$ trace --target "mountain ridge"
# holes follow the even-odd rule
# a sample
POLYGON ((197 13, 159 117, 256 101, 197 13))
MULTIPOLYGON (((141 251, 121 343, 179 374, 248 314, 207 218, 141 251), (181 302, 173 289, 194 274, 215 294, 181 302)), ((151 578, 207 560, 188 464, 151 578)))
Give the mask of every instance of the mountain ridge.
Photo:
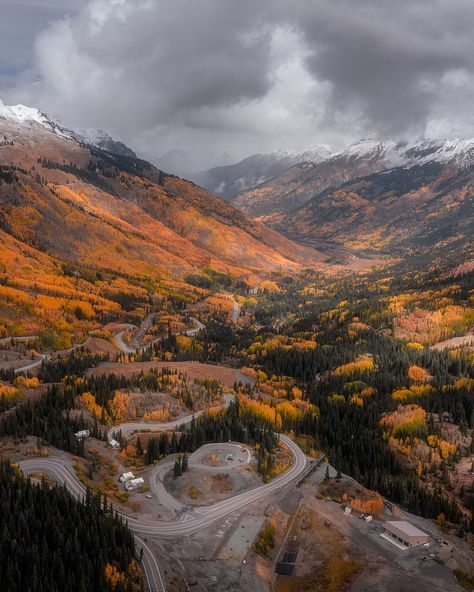
POLYGON ((319 162, 304 162, 291 167, 269 181, 240 194, 232 200, 233 204, 246 213, 277 227, 280 219, 291 211, 298 209, 319 193, 331 187, 336 187, 359 177, 382 172, 398 166, 405 166, 409 167, 434 162, 460 170, 471 168, 474 162, 474 139, 458 139, 448 140, 425 140, 419 143, 393 139, 383 142, 371 139, 363 139, 319 162))
POLYGON ((137 157, 136 153, 122 142, 114 139, 104 130, 89 128, 77 129, 64 126, 58 121, 50 117, 45 113, 37 108, 33 107, 29 107, 21 104, 13 105, 7 105, 0 99, 0 120, 14 122, 19 124, 34 125, 39 125, 57 135, 66 139, 70 139, 86 145, 91 145, 115 154, 123 155, 133 157, 137 157))
POLYGON ((192 180, 228 201, 232 201, 241 192, 254 186, 270 180, 295 164, 311 160, 316 162, 321 160, 330 153, 325 147, 321 146, 308 149, 302 152, 294 152, 283 150, 267 153, 261 153, 253 154, 233 164, 218 166, 191 175, 192 180))
MULTIPOLYGON (((299 257, 291 243, 271 230, 250 219, 229 205, 189 182, 165 174, 144 161, 88 148, 69 137, 65 138, 44 126, 32 129, 10 122, 10 127, 4 123, 1 128, 6 137, 11 137, 14 145, 2 146, 2 161, 7 165, 13 163, 24 169, 27 164, 31 169, 16 171, 21 183, 30 185, 30 206, 35 207, 35 192, 49 194, 48 199, 44 196, 40 206, 50 212, 42 218, 47 226, 52 219, 59 224, 56 214, 66 204, 89 212, 98 211, 104 216, 118 218, 119 224, 133 219, 134 228, 139 228, 139 218, 162 229, 152 239, 162 245, 168 241, 166 246, 175 251, 179 236, 190 238, 199 250, 202 246, 209 248, 216 264, 222 260, 239 267, 238 261, 241 256, 247 265, 258 267, 259 259, 264 267, 268 264, 292 264, 291 260, 273 250, 278 243, 287 255, 299 257), (224 227, 243 235, 227 243, 229 257, 226 259, 226 250, 215 247, 218 233, 224 234, 224 227), (249 252, 251 245, 258 250, 258 242, 264 248, 267 261, 249 252), (52 201, 57 201, 55 209, 50 207, 52 201), (204 227, 210 233, 207 237, 204 227)), ((13 208, 9 218, 4 210, 8 200, 3 198, 4 220, 8 218, 16 228, 15 214, 20 206, 13 208)), ((191 257, 193 253, 189 245, 182 250, 191 257)))

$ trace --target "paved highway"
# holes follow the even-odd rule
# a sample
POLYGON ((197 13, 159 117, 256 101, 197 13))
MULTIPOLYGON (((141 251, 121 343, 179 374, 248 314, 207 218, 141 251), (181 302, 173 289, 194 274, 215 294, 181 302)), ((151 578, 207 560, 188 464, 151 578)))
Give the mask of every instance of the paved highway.
POLYGON ((241 307, 235 298, 234 294, 230 292, 224 291, 224 295, 225 293, 232 301, 233 305, 233 309, 231 313, 231 318, 233 323, 237 324, 241 311, 241 307))
POLYGON ((119 349, 121 351, 128 354, 135 354, 138 348, 132 347, 125 342, 123 338, 125 331, 136 329, 136 326, 128 324, 125 328, 119 332, 115 334, 114 339, 115 339, 115 343, 119 349))
MULTIPOLYGON (((150 313, 144 320, 134 335, 129 345, 124 341, 123 336, 126 330, 132 330, 137 328, 133 325, 128 325, 122 330, 115 335, 115 341, 119 349, 123 352, 129 354, 134 354, 138 351, 142 351, 164 338, 161 336, 156 338, 152 341, 144 345, 138 345, 139 342, 143 337, 147 328, 151 325, 151 322, 156 313, 150 313)), ((194 317, 190 317, 190 320, 194 323, 194 327, 186 330, 183 334, 190 336, 194 336, 206 327, 204 324, 194 317)))
POLYGON ((26 372, 35 368, 41 365, 43 361, 49 359, 49 356, 45 354, 40 354, 40 355, 39 359, 33 361, 24 366, 15 369, 14 371, 15 373, 26 372))
MULTIPOLYGON (((86 346, 89 336, 84 342, 76 345, 64 350, 60 350, 56 351, 51 354, 40 354, 38 359, 24 366, 14 369, 15 373, 26 372, 39 366, 42 364, 43 360, 50 360, 54 355, 58 356, 65 355, 71 352, 76 349, 86 346)), ((97 331, 91 331, 90 334, 91 335, 97 331)))
POLYGON ((150 592, 166 592, 166 587, 163 580, 158 562, 154 554, 148 546, 143 538, 135 535, 135 540, 137 549, 143 548, 142 564, 145 574, 150 592))
MULTIPOLYGON (((168 422, 154 422, 150 421, 128 422, 115 426, 109 430, 107 435, 109 443, 114 439, 119 432, 125 437, 130 437, 133 432, 146 430, 157 431, 171 431, 191 422, 193 418, 196 418, 205 412, 201 410, 188 415, 179 417, 172 421, 168 422)), ((227 408, 234 397, 233 395, 226 393, 223 396, 223 407, 227 408)))
MULTIPOLYGON (((148 344, 141 346, 137 345, 150 325, 156 313, 150 313, 144 320, 138 329, 135 325, 127 323, 121 326, 125 327, 114 336, 116 344, 120 351, 129 354, 134 354, 145 349, 161 339, 162 337, 157 338, 148 344), (124 341, 123 336, 126 330, 136 330, 130 345, 124 341)), ((49 354, 40 354, 39 358, 21 367, 14 369, 15 373, 27 372, 41 365, 44 360, 51 359, 53 355, 64 355, 87 344, 87 340, 70 348, 49 354)), ((194 336, 206 327, 202 322, 191 316, 190 320, 194 323, 194 327, 186 330, 185 334, 189 336, 194 336)), ((38 336, 13 337, 9 337, 0 339, 0 345, 11 343, 12 338, 14 342, 23 343, 35 340, 38 336)), ((98 330, 90 331, 90 335, 96 334, 98 330)))
MULTIPOLYGON (((163 521, 146 521, 129 516, 125 516, 133 530, 137 533, 143 535, 162 537, 173 537, 191 534, 208 526, 217 520, 228 514, 245 507, 293 481, 306 469, 307 463, 306 457, 300 449, 291 439, 284 435, 280 435, 280 439, 288 448, 294 456, 294 462, 289 469, 268 483, 246 491, 228 499, 206 507, 193 509, 183 515, 176 521, 167 522, 163 521)), ((64 462, 50 458, 36 458, 22 461, 19 464, 24 473, 43 472, 49 475, 54 479, 65 484, 72 494, 81 499, 85 492, 84 487, 77 477, 72 467, 64 462)))
MULTIPOLYGON (((151 589, 160 592, 165 590, 156 558, 147 546, 142 544, 142 537, 151 536, 165 538, 190 535, 206 527, 229 514, 246 507, 271 493, 295 480, 305 471, 307 464, 307 459, 301 450, 291 439, 284 435, 280 435, 280 439, 288 448, 294 456, 294 462, 289 469, 268 483, 249 490, 225 500, 203 508, 197 508, 182 513, 178 520, 168 522, 157 520, 146 520, 124 515, 130 526, 137 536, 137 540, 144 550, 145 571, 151 589)), ((46 473, 59 482, 64 483, 70 492, 81 500, 86 492, 70 464, 50 458, 37 458, 22 461, 18 464, 26 475, 35 472, 46 473)))

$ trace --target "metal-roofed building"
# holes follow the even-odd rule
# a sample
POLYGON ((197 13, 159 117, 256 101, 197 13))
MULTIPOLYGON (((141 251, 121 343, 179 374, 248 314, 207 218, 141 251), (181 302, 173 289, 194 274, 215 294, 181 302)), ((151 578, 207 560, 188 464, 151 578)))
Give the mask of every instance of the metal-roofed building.
POLYGON ((387 534, 397 542, 408 547, 412 547, 418 545, 428 542, 429 536, 418 528, 406 521, 388 521, 383 524, 387 534))
POLYGON ((128 480, 125 484, 125 488, 129 491, 136 489, 143 486, 144 484, 144 479, 140 477, 136 478, 135 478, 128 480))
POLYGON ((132 479, 134 479, 134 475, 133 472, 124 472, 119 478, 120 482, 124 483, 132 479))

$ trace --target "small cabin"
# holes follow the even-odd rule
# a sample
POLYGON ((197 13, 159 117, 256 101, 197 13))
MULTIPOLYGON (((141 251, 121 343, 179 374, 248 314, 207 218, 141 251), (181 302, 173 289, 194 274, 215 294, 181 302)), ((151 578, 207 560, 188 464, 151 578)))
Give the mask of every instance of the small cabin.
POLYGON ((125 472, 119 477, 120 482, 124 483, 135 478, 132 472, 125 472))
POLYGON ((128 491, 139 488, 140 487, 144 485, 144 479, 140 477, 129 480, 125 484, 125 486, 128 491))

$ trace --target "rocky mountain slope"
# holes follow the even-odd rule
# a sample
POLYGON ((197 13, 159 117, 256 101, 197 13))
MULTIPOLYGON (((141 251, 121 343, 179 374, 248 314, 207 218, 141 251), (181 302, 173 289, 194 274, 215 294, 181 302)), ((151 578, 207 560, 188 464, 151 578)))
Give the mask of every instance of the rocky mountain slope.
POLYGON ((307 161, 318 162, 325 158, 329 155, 329 151, 323 147, 317 147, 300 153, 293 153, 286 151, 280 151, 267 154, 258 154, 252 155, 235 164, 215 167, 209 170, 191 175, 193 181, 230 202, 241 193, 257 185, 268 182, 296 164, 307 161))
POLYGON ((191 183, 164 173, 146 162, 126 155, 108 152, 82 143, 35 110, 15 108, 18 112, 0 119, 0 135, 3 139, 0 156, 4 176, 1 191, 2 226, 13 235, 58 256, 86 259, 91 266, 105 265, 127 268, 144 265, 148 272, 157 268, 176 276, 194 266, 213 265, 220 269, 230 264, 236 270, 253 268, 267 269, 299 262, 307 263, 318 254, 303 248, 297 248, 289 241, 261 224, 250 219, 218 198, 191 183))
POLYGON ((401 255, 413 253, 439 253, 462 249, 466 255, 472 249, 474 236, 474 172, 471 166, 457 166, 452 162, 429 161, 411 166, 405 165, 351 180, 336 187, 331 187, 319 193, 300 208, 285 215, 276 223, 276 227, 305 244, 321 245, 326 242, 337 245, 356 253, 384 253, 390 255, 401 255))
POLYGON ((349 181, 398 166, 410 166, 419 165, 435 161, 445 166, 449 165, 464 170, 474 163, 474 140, 431 140, 420 143, 410 144, 404 141, 390 140, 383 142, 367 139, 359 142, 340 152, 331 155, 322 161, 302 163, 288 169, 269 181, 240 194, 231 202, 237 207, 248 214, 262 219, 277 227, 285 214, 302 206, 323 191, 331 187, 335 188, 349 181))
POLYGON ((0 309, 3 318, 8 318, 11 304, 15 310, 15 319, 21 318, 17 304, 25 301, 23 316, 41 300, 29 303, 31 294, 56 295, 77 297, 91 291, 96 303, 100 301, 109 310, 101 299, 121 277, 129 298, 147 284, 152 292, 160 281, 171 283, 174 291, 187 292, 188 277, 198 273, 223 274, 232 278, 255 278, 257 273, 322 262, 323 257, 313 249, 298 245, 242 213, 222 200, 190 182, 162 172, 143 160, 121 153, 112 153, 83 142, 36 110, 20 107, 10 109, 2 105, 0 117, 0 272, 7 288, 0 295, 0 309), (65 276, 65 268, 79 278, 94 278, 94 286, 85 283, 81 289, 65 276))
POLYGON ((304 244, 336 251, 342 248, 352 252, 392 254, 416 250, 427 251, 435 247, 463 248, 471 243, 473 235, 473 194, 474 140, 450 140, 430 140, 414 144, 392 140, 384 142, 364 140, 320 162, 305 162, 290 168, 271 180, 239 195, 232 203, 248 214, 264 221, 287 236, 304 244))

